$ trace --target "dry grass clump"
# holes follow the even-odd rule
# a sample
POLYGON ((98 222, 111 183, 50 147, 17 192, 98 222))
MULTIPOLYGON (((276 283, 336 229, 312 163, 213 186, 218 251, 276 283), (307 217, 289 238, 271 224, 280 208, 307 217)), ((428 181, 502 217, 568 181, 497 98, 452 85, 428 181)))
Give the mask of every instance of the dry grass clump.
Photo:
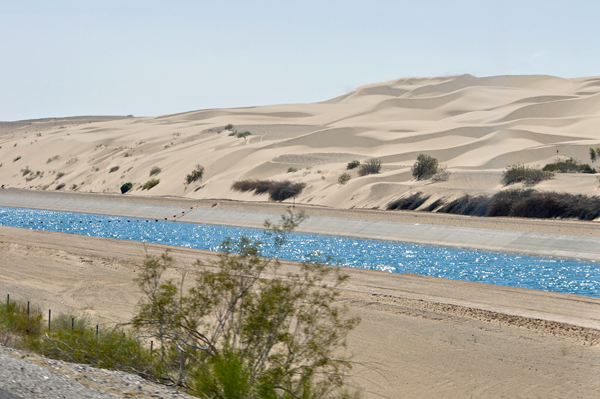
POLYGON ((359 176, 365 176, 371 174, 376 174, 380 173, 382 161, 379 159, 370 159, 361 165, 358 172, 359 176))
POLYGON ((437 212, 465 215, 495 217, 501 216, 531 218, 559 218, 563 219, 570 218, 582 220, 593 220, 600 217, 600 198, 595 196, 589 196, 577 194, 550 192, 542 192, 531 189, 522 190, 514 189, 499 192, 491 196, 484 195, 474 196, 467 195, 454 200, 440 208, 437 212))
POLYGON ((142 190, 149 190, 151 189, 160 183, 160 179, 150 179, 142 186, 142 190))
POLYGON ((582 164, 572 158, 564 160, 557 160, 556 162, 545 165, 542 169, 542 171, 561 173, 586 173, 593 174, 597 173, 596 169, 592 167, 588 164, 582 164))
POLYGON ((237 181, 232 184, 231 189, 235 191, 244 192, 253 191, 255 196, 268 193, 271 201, 283 201, 287 199, 300 194, 307 184, 303 183, 295 183, 287 180, 281 181, 244 179, 246 180, 237 181))
POLYGON ((428 195, 424 195, 421 191, 413 194, 406 197, 395 200, 389 203, 386 208, 388 210, 416 210, 427 201, 431 197, 428 195))
POLYGON ((504 186, 521 182, 527 185, 534 185, 543 181, 548 180, 553 178, 554 174, 552 171, 531 167, 520 164, 516 164, 508 167, 503 173, 501 181, 504 186))

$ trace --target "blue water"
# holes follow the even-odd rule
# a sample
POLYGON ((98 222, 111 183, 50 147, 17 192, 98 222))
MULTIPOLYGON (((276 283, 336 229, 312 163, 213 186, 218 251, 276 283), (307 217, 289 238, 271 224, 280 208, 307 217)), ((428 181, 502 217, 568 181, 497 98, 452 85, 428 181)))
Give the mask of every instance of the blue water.
MULTIPOLYGON (((285 248, 276 256, 282 259, 301 261, 316 250, 324 260, 327 255, 337 260, 332 263, 350 267, 387 271, 393 273, 407 273, 494 284, 600 297, 600 268, 596 263, 570 260, 516 255, 470 250, 318 235, 294 233, 290 236, 285 248)), ((217 251, 224 238, 246 236, 265 241, 265 254, 270 257, 268 239, 263 230, 163 221, 16 208, 0 207, 0 225, 33 229, 55 231, 99 237, 104 237, 155 243, 217 251)))

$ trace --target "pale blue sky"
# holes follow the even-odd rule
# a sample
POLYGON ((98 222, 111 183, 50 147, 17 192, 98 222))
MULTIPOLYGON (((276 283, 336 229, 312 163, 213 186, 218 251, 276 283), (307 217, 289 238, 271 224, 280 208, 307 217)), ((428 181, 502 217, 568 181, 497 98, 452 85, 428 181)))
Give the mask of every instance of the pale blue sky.
POLYGON ((468 73, 478 76, 506 74, 548 74, 567 77, 600 75, 600 1, 526 1, 377 1, 222 1, 52 0, 38 1, 22 0, 0 5, 0 121, 48 117, 87 115, 124 115, 149 116, 211 108, 322 101, 345 93, 361 85, 410 76, 435 76, 468 73))

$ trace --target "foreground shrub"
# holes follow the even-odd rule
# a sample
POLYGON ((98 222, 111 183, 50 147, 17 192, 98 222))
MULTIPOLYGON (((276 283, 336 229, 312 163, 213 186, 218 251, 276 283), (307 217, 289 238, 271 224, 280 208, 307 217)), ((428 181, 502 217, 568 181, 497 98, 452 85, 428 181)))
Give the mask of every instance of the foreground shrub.
POLYGON ((518 164, 507 167, 507 168, 503 173, 501 181, 504 186, 521 182, 527 185, 534 185, 542 181, 552 179, 554 175, 553 172, 518 164))
POLYGON ((55 190, 60 190, 65 187, 66 184, 65 183, 62 183, 58 184, 55 188, 55 190))
POLYGON ((287 173, 293 173, 298 171, 299 170, 295 167, 290 167, 287 169, 287 173))
POLYGON ((502 216, 532 218, 571 218, 583 220, 593 220, 600 217, 600 198, 595 196, 587 196, 579 194, 548 192, 542 192, 531 189, 522 190, 514 189, 499 192, 491 196, 485 195, 472 196, 466 195, 442 206, 437 212, 476 216, 482 216, 495 217, 502 216))
POLYGON ((163 170, 161 168, 157 166, 153 166, 150 171, 149 174, 150 177, 158 174, 163 170))
POLYGON ((430 178, 435 175, 438 171, 438 160, 426 154, 419 154, 416 161, 413 165, 411 169, 413 177, 419 180, 426 180, 430 178))
MULTIPOLYGON (((162 358, 170 368, 168 376, 178 385, 189 386, 193 394, 207 398, 332 398, 343 387, 344 377, 352 365, 339 354, 347 335, 358 324, 358 319, 347 317, 347 309, 333 305, 340 294, 338 288, 347 278, 339 268, 317 263, 303 263, 296 272, 282 273, 279 260, 263 257, 264 243, 243 237, 239 239, 227 239, 220 245, 223 252, 215 263, 207 264, 197 261, 195 286, 183 292, 180 283, 165 279, 162 274, 173 265, 173 259, 165 253, 160 257, 148 257, 137 280, 142 292, 138 313, 133 320, 135 328, 145 336, 158 340, 162 358)), ((305 218, 301 215, 288 214, 276 227, 266 222, 269 256, 275 256, 286 243, 287 235, 305 218)))
POLYGON ((142 190, 149 190, 151 189, 160 183, 160 179, 151 179, 145 183, 142 187, 142 190))
POLYGON ((376 174, 380 173, 381 167, 381 163, 382 163, 380 159, 370 159, 361 165, 358 172, 359 176, 365 176, 371 174, 376 174))
POLYGON ((190 184, 203 178, 204 171, 204 167, 202 165, 198 164, 197 164, 195 168, 190 174, 186 175, 185 180, 186 184, 190 184))
POLYGON ((29 308, 28 303, 21 301, 11 301, 7 304, 3 300, 0 304, 0 341, 4 344, 15 343, 11 340, 26 338, 29 336, 38 337, 42 329, 42 313, 39 307, 34 305, 29 308))
POLYGON ((417 192, 409 196, 395 200, 389 203, 386 208, 388 210, 415 210, 425 203, 429 199, 430 195, 425 195, 421 192, 417 192))
POLYGON ((557 160, 556 162, 545 165, 542 169, 542 171, 561 173, 588 173, 592 174, 597 173, 596 169, 591 167, 589 164, 581 164, 572 158, 565 160, 557 160))
POLYGON ((130 182, 126 182, 128 183, 124 183, 120 188, 121 193, 124 194, 131 190, 133 188, 133 184, 130 182))
POLYGON ((351 170, 354 169, 360 165, 360 161, 356 160, 353 160, 347 164, 347 170, 351 170))
POLYGON ((244 192, 253 191, 255 196, 268 193, 271 201, 283 201, 289 198, 299 195, 305 187, 306 183, 294 183, 290 181, 256 180, 248 179, 234 182, 231 187, 234 191, 244 192))

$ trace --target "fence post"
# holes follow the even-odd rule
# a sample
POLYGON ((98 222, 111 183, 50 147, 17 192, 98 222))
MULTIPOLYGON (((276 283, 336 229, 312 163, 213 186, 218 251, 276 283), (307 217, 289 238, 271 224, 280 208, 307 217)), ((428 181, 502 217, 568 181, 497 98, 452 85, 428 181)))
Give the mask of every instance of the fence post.
POLYGON ((30 303, 28 300, 27 305, 27 319, 29 322, 30 314, 30 303))
POLYGON ((72 330, 74 330, 74 317, 72 317, 72 330))
POLYGON ((99 331, 99 325, 97 325, 96 328, 96 336, 98 339, 99 331))
POLYGON ((51 309, 49 309, 49 316, 48 325, 48 329, 51 330, 51 309))
POLYGON ((150 351, 151 357, 153 353, 153 340, 151 340, 150 351))
POLYGON ((6 306, 8 312, 9 309, 9 302, 10 294, 7 294, 7 302, 6 306))

